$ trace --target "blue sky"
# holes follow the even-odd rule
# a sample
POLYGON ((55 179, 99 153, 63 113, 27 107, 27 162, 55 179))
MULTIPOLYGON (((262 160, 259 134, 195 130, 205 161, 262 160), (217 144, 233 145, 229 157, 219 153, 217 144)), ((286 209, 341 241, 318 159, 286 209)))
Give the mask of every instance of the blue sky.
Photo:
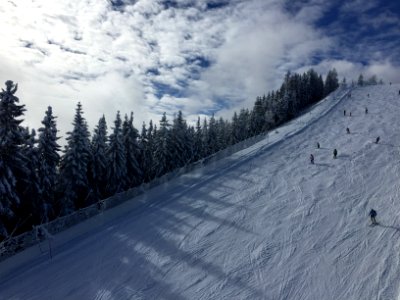
POLYGON ((229 119, 235 111, 252 106, 255 97, 279 86, 287 70, 301 72, 311 67, 323 74, 334 67, 349 80, 355 79, 362 71, 367 77, 374 74, 385 81, 399 82, 400 6, 399 1, 333 1, 313 0, 307 1, 245 0, 168 0, 9 0, 0 2, 0 10, 2 46, 0 50, 0 82, 10 79, 20 84, 19 96, 22 102, 27 105, 26 124, 37 129, 48 105, 52 105, 62 135, 70 129, 76 103, 81 100, 91 130, 103 113, 111 127, 117 110, 125 113, 134 112, 136 126, 140 128, 143 121, 158 121, 164 110, 170 117, 180 109, 189 121, 214 113, 229 119))

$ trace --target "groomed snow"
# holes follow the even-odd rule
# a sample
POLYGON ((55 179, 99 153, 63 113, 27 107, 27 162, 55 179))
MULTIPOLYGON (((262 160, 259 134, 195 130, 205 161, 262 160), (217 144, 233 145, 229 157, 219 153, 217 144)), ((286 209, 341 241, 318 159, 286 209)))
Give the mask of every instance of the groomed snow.
MULTIPOLYGON (((0 299, 267 299, 398 299, 400 278, 399 260, 400 244, 400 162, 399 158, 400 136, 400 84, 358 88, 352 91, 349 99, 344 90, 318 104, 302 117, 273 132, 259 143, 197 171, 186 174, 104 214, 84 223, 54 237, 53 259, 49 260, 48 253, 39 254, 37 246, 1 263, 0 268, 7 269, 0 279, 0 299), (373 206, 378 212, 379 226, 369 227, 368 212, 373 206), (10 269, 10 263, 24 258, 23 265, 10 269), (311 152, 315 157, 315 166, 308 163, 311 152), (333 148, 338 149, 338 159, 333 159, 333 148), (352 116, 343 116, 343 111, 352 112, 352 116), (67 238, 69 232, 75 232, 76 236, 67 238), (373 143, 380 135, 380 144, 373 143), (322 149, 315 149, 318 141, 322 149), (346 135, 346 126, 352 132, 346 135), (363 113, 366 106, 369 114, 363 113)), ((47 243, 41 243, 42 250, 46 251, 47 243)))

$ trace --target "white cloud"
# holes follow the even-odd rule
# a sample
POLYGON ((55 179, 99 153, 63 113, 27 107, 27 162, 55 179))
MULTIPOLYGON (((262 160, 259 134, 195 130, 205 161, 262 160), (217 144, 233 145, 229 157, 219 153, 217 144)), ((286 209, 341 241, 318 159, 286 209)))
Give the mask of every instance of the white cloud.
POLYGON ((379 79, 382 79, 385 83, 392 82, 399 82, 399 68, 394 66, 390 61, 371 61, 368 65, 364 65, 360 63, 357 63, 346 60, 325 60, 320 63, 316 65, 310 66, 305 66, 295 71, 303 72, 312 67, 319 73, 326 74, 330 70, 334 68, 336 69, 341 79, 346 78, 347 82, 351 82, 352 80, 357 81, 359 75, 363 74, 365 78, 368 78, 375 74, 379 79))
MULTIPOLYGON (((170 117, 180 108, 188 119, 196 121, 198 114, 219 110, 219 115, 230 117, 233 111, 252 106, 255 97, 277 87, 281 82, 284 73, 288 70, 294 71, 314 64, 312 59, 316 54, 327 57, 337 41, 312 26, 327 8, 322 0, 313 0, 294 15, 285 12, 282 1, 268 0, 230 1, 223 7, 207 10, 207 1, 181 0, 173 7, 166 9, 160 0, 137 0, 119 10, 113 10, 107 0, 45 0, 27 1, 4 1, 0 2, 0 18, 3 23, 0 29, 2 45, 0 49, 0 83, 10 79, 20 84, 19 97, 27 107, 26 122, 37 129, 48 105, 52 105, 58 118, 58 126, 63 136, 70 129, 77 101, 82 102, 86 117, 92 129, 102 114, 106 115, 110 127, 118 109, 123 114, 133 110, 135 114, 135 124, 139 129, 143 121, 158 121, 164 110, 170 117), (165 87, 163 96, 157 88, 157 84, 165 87), (171 88, 179 94, 167 93, 171 88), (203 69, 203 64, 212 66, 203 69)), ((366 68, 345 60, 326 60, 315 66, 323 71, 332 66, 348 75, 366 68)), ((396 70, 388 62, 370 64, 370 69, 382 73, 386 70, 393 78, 396 70)), ((356 9, 362 2, 356 1, 355 5, 346 7, 348 11, 356 9)))

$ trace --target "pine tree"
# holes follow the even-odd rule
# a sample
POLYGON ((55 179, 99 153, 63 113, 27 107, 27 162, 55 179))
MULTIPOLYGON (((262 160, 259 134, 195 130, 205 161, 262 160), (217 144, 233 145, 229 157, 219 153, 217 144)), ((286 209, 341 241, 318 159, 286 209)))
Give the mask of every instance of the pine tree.
POLYGON ((364 78, 362 74, 360 74, 358 78, 357 84, 360 86, 364 86, 364 78))
POLYGON ((193 160, 196 161, 204 157, 203 154, 203 150, 202 133, 202 129, 200 123, 200 118, 199 116, 196 124, 196 128, 194 136, 193 156, 193 160))
POLYGON ((107 130, 107 124, 104 114, 99 120, 94 132, 90 147, 91 151, 91 157, 89 165, 89 177, 90 187, 93 193, 93 201, 97 201, 105 198, 108 196, 106 187, 107 185, 107 169, 108 165, 107 154, 108 143, 107 130))
POLYGON ((167 119, 165 111, 160 122, 160 129, 156 132, 155 138, 154 161, 153 159, 154 165, 155 174, 158 178, 163 175, 172 170, 173 154, 171 147, 170 130, 170 125, 167 119))
POLYGON ((367 84, 370 85, 376 85, 378 84, 378 80, 376 75, 372 75, 369 79, 368 77, 367 84))
POLYGON ((61 206, 61 213, 66 214, 85 206, 89 192, 88 179, 87 175, 88 171, 88 165, 90 158, 90 144, 88 126, 83 116, 82 107, 80 103, 78 103, 73 123, 73 131, 67 133, 67 145, 64 151, 64 155, 62 158, 60 170, 62 183, 61 184, 61 192, 63 195, 61 206))
POLYGON ((217 152, 219 148, 218 144, 217 135, 217 128, 216 121, 214 115, 213 113, 209 121, 208 128, 208 135, 207 139, 208 151, 208 155, 213 154, 217 152))
POLYGON ((38 149, 36 146, 37 142, 35 129, 30 132, 27 127, 24 132, 25 138, 25 143, 22 149, 24 155, 27 159, 27 163, 26 165, 28 172, 20 182, 20 186, 21 204, 18 209, 18 216, 26 221, 21 224, 21 230, 23 231, 31 229, 31 226, 40 224, 46 220, 43 214, 45 210, 38 172, 39 166, 39 154, 38 149))
POLYGON ((194 127, 195 126, 188 126, 187 131, 187 137, 188 155, 188 162, 191 163, 196 161, 195 156, 195 147, 196 131, 194 127))
POLYGON ((177 117, 173 119, 172 131, 170 136, 171 144, 171 148, 173 152, 173 156, 174 160, 173 163, 172 168, 179 168, 183 166, 189 162, 191 154, 190 153, 190 149, 188 132, 188 128, 186 122, 183 118, 182 112, 179 110, 177 117))
POLYGON ((18 105, 19 99, 15 96, 18 86, 11 81, 6 81, 6 90, 2 89, 0 93, 0 235, 7 236, 14 227, 16 221, 20 221, 15 214, 16 209, 20 206, 20 195, 18 195, 17 186, 18 182, 29 172, 26 165, 28 160, 24 155, 21 149, 25 141, 24 136, 24 130, 20 125, 23 120, 21 118, 25 110, 23 105, 18 105))
POLYGON ((224 149, 228 146, 229 142, 229 134, 230 128, 227 122, 221 117, 220 117, 216 125, 217 137, 217 151, 223 150, 224 149))
POLYGON ((252 134, 252 135, 256 135, 260 134, 263 130, 265 125, 265 108, 263 104, 262 99, 261 97, 257 97, 250 117, 250 130, 252 134))
POLYGON ((336 69, 335 68, 331 70, 330 70, 327 75, 325 80, 325 84, 324 89, 325 87, 324 95, 326 96, 335 90, 339 87, 338 76, 336 69))
POLYGON ((118 111, 114 125, 113 134, 110 135, 109 141, 109 147, 107 152, 108 162, 108 192, 112 195, 119 192, 122 192, 127 185, 127 166, 125 146, 124 146, 122 130, 122 123, 119 111, 118 111))
POLYGON ((241 109, 239 115, 238 119, 239 127, 239 141, 242 141, 250 137, 250 114, 248 109, 241 109))
POLYGON ((45 116, 41 123, 44 127, 39 128, 38 152, 39 160, 38 174, 44 205, 43 217, 44 221, 48 221, 48 218, 54 216, 56 207, 55 198, 55 194, 58 176, 58 169, 60 161, 60 157, 59 152, 61 147, 57 143, 58 138, 55 118, 52 114, 52 109, 49 105, 45 116))
POLYGON ((141 156, 140 163, 140 167, 143 172, 143 182, 147 182, 151 181, 154 177, 153 154, 154 145, 153 130, 153 124, 151 119, 147 130, 144 122, 142 126, 142 130, 140 138, 140 147, 142 151, 141 156))
POLYGON ((126 114, 125 119, 123 125, 123 129, 122 131, 125 151, 127 172, 127 178, 126 182, 127 184, 126 188, 134 187, 139 185, 142 181, 143 173, 139 161, 141 154, 141 148, 138 142, 138 130, 134 127, 133 122, 133 113, 132 111, 129 120, 126 114))
POLYGON ((203 151, 203 155, 202 157, 204 158, 210 155, 209 146, 208 141, 209 143, 208 136, 208 125, 207 118, 204 118, 203 122, 202 131, 202 139, 203 151))

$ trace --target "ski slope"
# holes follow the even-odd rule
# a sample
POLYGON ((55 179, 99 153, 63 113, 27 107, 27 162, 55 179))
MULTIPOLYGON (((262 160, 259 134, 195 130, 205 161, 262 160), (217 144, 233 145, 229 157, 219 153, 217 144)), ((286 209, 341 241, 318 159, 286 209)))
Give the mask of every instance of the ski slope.
MULTIPOLYGON (((57 235, 53 239, 59 242, 50 261, 47 253, 40 254, 37 246, 1 263, 0 268, 9 268, 11 263, 23 257, 28 260, 22 265, 3 273, 0 279, 0 299, 175 299, 391 299, 399 299, 400 271, 399 263, 400 243, 400 129, 400 85, 386 85, 353 89, 351 98, 343 91, 319 103, 301 117, 272 132, 263 140, 253 146, 205 167, 177 178, 91 220, 96 225, 82 234, 63 240, 68 232, 57 235), (377 209, 379 226, 369 227, 368 213, 370 208, 377 209), (315 157, 315 166, 308 163, 311 152, 315 157), (338 149, 338 159, 333 159, 333 148, 338 149), (351 117, 343 115, 343 110, 353 113, 351 117), (316 142, 321 143, 321 149, 316 149, 316 142), (380 135, 380 144, 373 143, 380 135), (346 134, 346 127, 350 128, 351 134, 346 134), (366 106, 369 114, 363 113, 366 106)), ((85 227, 84 222, 69 231, 85 227)), ((46 250, 45 242, 41 247, 46 250)))

